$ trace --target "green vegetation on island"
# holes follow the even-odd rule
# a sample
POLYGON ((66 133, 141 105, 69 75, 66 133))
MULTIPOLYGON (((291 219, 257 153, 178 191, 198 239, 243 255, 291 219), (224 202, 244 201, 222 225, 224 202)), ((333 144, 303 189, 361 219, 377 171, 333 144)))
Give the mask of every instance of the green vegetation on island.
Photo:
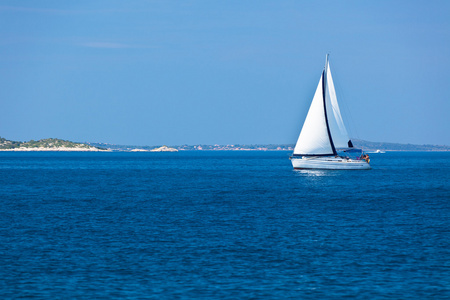
POLYGON ((81 143, 77 143, 65 140, 54 138, 42 139, 37 141, 31 140, 27 142, 13 141, 5 139, 0 137, 0 149, 3 150, 26 149, 31 149, 31 150, 40 148, 51 149, 65 148, 82 149, 107 150, 98 147, 94 147, 86 144, 81 143))

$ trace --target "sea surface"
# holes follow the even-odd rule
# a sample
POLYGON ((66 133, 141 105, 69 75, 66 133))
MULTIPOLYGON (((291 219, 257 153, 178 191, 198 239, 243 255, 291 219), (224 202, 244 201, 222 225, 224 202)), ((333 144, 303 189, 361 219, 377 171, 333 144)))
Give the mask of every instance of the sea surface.
POLYGON ((402 299, 450 299, 450 152, 416 152, 371 154, 372 171, 294 171, 289 160, 290 153, 282 151, 188 151, 175 153, 123 153, 0 152, 0 298, 67 299, 402 299))

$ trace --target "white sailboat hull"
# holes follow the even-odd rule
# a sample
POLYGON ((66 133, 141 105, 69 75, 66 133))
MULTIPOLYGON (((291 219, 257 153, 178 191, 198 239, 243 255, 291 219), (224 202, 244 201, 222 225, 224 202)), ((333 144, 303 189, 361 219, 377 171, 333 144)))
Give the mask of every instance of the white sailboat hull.
POLYGON ((325 156, 321 157, 317 156, 318 157, 297 157, 299 158, 292 157, 291 161, 294 169, 316 169, 339 170, 358 170, 371 169, 370 164, 363 160, 346 159, 346 158, 330 156, 325 156))

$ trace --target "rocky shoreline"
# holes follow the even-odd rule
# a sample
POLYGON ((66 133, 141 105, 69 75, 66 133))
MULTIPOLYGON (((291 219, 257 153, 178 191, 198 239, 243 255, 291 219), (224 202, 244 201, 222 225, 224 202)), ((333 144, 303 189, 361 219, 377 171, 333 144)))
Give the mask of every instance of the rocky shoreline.
POLYGON ((0 151, 15 152, 27 152, 36 151, 40 152, 47 151, 55 151, 70 152, 74 151, 75 152, 107 152, 111 150, 106 150, 100 149, 93 147, 86 148, 84 147, 60 147, 48 148, 44 147, 28 148, 24 148, 20 148, 4 149, 0 149, 0 151))
POLYGON ((129 151, 131 152, 178 152, 178 150, 174 148, 172 148, 165 146, 163 146, 161 147, 149 150, 148 149, 144 149, 136 148, 129 151))

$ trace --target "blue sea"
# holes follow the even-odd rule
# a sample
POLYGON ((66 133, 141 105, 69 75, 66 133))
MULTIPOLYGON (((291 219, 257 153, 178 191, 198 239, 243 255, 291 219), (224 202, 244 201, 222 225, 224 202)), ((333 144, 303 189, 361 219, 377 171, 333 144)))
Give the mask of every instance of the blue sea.
POLYGON ((416 152, 371 154, 372 171, 294 171, 290 163, 288 151, 188 151, 175 153, 128 153, 0 152, 0 298, 5 299, 27 298, 38 299, 362 299, 450 299, 450 152, 416 152))

